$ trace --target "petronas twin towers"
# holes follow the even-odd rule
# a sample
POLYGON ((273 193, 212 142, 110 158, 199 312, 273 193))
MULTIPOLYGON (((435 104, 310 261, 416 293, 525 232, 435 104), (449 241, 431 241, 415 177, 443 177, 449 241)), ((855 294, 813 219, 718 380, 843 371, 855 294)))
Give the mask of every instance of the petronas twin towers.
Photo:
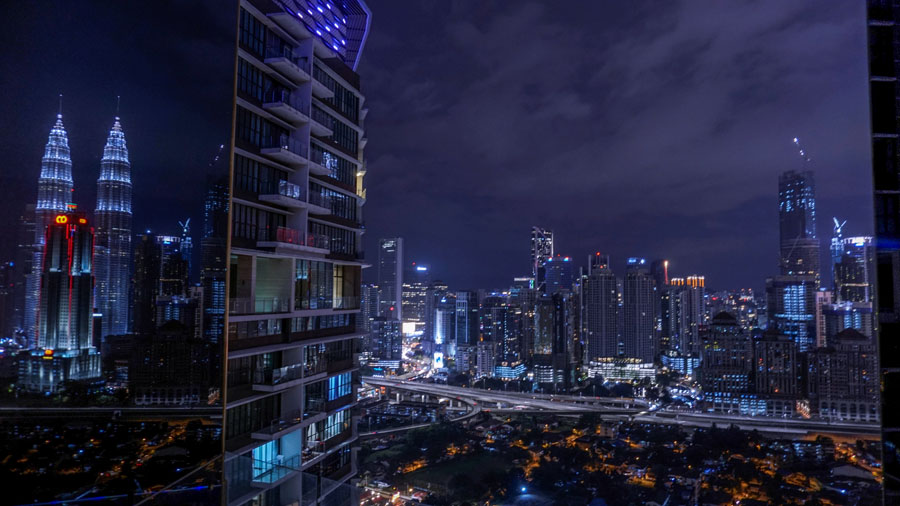
POLYGON ((96 288, 96 306, 102 314, 102 335, 120 335, 128 332, 129 316, 129 299, 131 252, 132 198, 131 169, 124 134, 118 117, 116 117, 105 146, 100 166, 100 176, 97 183, 97 206, 95 212, 96 231, 94 252, 96 288))
MULTIPOLYGON (((131 168, 123 128, 116 116, 104 148, 97 185, 97 202, 94 219, 95 227, 93 268, 95 281, 94 306, 102 315, 102 336, 128 333, 129 322, 129 296, 131 256, 132 198, 131 168)), ((39 298, 40 276, 44 246, 46 227, 55 216, 74 207, 73 201, 74 183, 72 175, 72 163, 67 135, 60 112, 52 129, 45 149, 39 181, 33 261, 33 271, 26 283, 25 331, 32 342, 37 343, 36 326, 39 298)))

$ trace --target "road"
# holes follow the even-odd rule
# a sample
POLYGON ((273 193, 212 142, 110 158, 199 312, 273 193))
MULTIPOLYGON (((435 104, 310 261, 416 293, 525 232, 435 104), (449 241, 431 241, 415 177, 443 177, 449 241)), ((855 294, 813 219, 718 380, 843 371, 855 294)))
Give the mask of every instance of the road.
POLYGON ((728 426, 734 424, 742 429, 781 434, 787 437, 799 437, 817 433, 854 435, 876 437, 880 434, 880 425, 860 422, 831 422, 823 420, 741 416, 737 415, 666 410, 654 410, 647 401, 639 399, 606 398, 493 391, 418 382, 410 380, 364 377, 363 382, 373 386, 384 386, 392 389, 469 402, 487 412, 537 412, 567 414, 594 412, 602 414, 606 419, 628 419, 645 423, 673 424, 688 427, 728 426))

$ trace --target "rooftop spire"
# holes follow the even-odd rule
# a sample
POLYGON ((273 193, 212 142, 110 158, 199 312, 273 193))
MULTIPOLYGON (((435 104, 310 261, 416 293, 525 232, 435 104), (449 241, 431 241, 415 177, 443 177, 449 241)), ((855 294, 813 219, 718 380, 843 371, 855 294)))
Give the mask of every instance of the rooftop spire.
POLYGON ((116 114, 115 118, 117 122, 119 119, 120 100, 121 98, 118 94, 117 96, 117 101, 116 114))
POLYGON ((59 100, 58 119, 61 119, 62 117, 62 101, 63 95, 61 94, 59 94, 59 100))

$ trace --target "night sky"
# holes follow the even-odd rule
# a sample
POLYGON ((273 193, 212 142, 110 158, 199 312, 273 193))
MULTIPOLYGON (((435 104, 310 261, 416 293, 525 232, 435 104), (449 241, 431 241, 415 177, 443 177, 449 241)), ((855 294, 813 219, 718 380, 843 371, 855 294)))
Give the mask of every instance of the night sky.
POLYGON ((0 90, 0 162, 1 209, 5 217, 0 234, 0 259, 12 259, 16 221, 27 203, 35 203, 42 155, 58 106, 58 94, 63 93, 63 119, 72 153, 75 200, 80 209, 93 212, 96 204, 96 185, 103 148, 116 112, 116 96, 121 95, 120 115, 132 165, 134 232, 149 228, 158 233, 179 234, 178 221, 191 217, 196 242, 202 229, 202 205, 209 166, 220 144, 227 143, 230 134, 236 9, 212 9, 209 2, 183 1, 144 3, 96 2, 13 2, 5 6, 7 19, 16 20, 0 33, 0 90))
MULTIPOLYGON (((360 67, 367 108, 368 201, 365 207, 367 257, 374 262, 378 237, 401 235, 406 239, 407 258, 432 265, 433 274, 458 288, 507 288, 513 276, 529 273, 529 236, 531 224, 554 229, 558 252, 582 260, 595 250, 610 254, 620 276, 626 256, 670 258, 672 274, 705 274, 711 288, 760 287, 777 266, 777 174, 803 165, 790 140, 798 135, 811 156, 818 183, 819 237, 826 246, 833 214, 848 220, 846 235, 872 233, 864 6, 861 2, 746 2, 475 2, 368 0, 374 19, 360 67)), ((16 21, 0 33, 0 116, 0 208, 6 217, 0 231, 0 258, 12 258, 15 219, 27 202, 35 202, 41 155, 57 109, 57 94, 64 93, 64 119, 72 149, 77 203, 93 211, 100 155, 115 112, 115 95, 122 95, 121 115, 131 157, 135 190, 135 227, 176 233, 177 221, 190 216, 199 225, 208 163, 229 133, 235 11, 221 2, 174 1, 153 3, 18 2, 7 5, 6 16, 16 21)))
POLYGON ((864 2, 648 2, 399 2, 371 0, 373 27, 360 67, 367 103, 368 158, 367 255, 374 258, 378 236, 405 236, 407 259, 432 264, 432 272, 456 288, 507 288, 513 276, 529 273, 529 226, 541 225, 555 230, 557 252, 575 257, 582 265, 590 251, 609 253, 620 276, 627 256, 669 257, 673 274, 705 274, 711 288, 763 287, 766 276, 778 273, 777 175, 784 170, 802 168, 791 140, 797 135, 811 155, 818 185, 818 234, 826 248, 834 214, 848 221, 844 235, 871 233, 872 223, 864 2))

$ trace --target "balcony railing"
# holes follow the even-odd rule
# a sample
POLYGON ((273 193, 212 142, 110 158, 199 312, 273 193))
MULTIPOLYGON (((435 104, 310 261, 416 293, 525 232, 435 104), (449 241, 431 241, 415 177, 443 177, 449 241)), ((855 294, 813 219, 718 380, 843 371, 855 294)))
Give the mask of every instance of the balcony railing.
POLYGON ((288 298, 271 297, 273 298, 255 298, 255 313, 281 313, 290 311, 290 302, 288 298))
POLYGON ((303 240, 303 236, 299 230, 279 226, 276 230, 276 241, 278 242, 302 245, 304 244, 303 240))
POLYGON ((332 206, 333 198, 329 196, 316 192, 310 192, 308 196, 308 202, 313 205, 314 205, 331 210, 332 206))
POLYGON ((299 409, 295 409, 281 414, 271 420, 268 424, 257 430, 253 431, 256 434, 264 434, 270 436, 276 434, 299 424, 307 417, 303 410, 299 409))
POLYGON ((292 93, 290 90, 283 88, 274 88, 265 92, 263 103, 283 103, 304 114, 309 115, 310 109, 310 102, 299 99, 297 94, 292 93))
POLYGON ((261 149, 279 149, 288 151, 306 159, 308 150, 305 144, 298 142, 289 135, 284 134, 277 136, 271 136, 263 140, 261 147, 261 149))
POLYGON ((268 313, 290 312, 290 307, 289 300, 285 298, 274 297, 270 298, 252 298, 245 297, 241 298, 233 298, 229 299, 229 311, 233 314, 268 313))
POLYGON ((282 457, 270 462, 253 459, 253 471, 252 482, 262 484, 271 484, 281 479, 289 474, 300 470, 301 458, 299 454, 288 457, 282 457))
POLYGON ((296 55, 291 47, 285 45, 275 44, 270 44, 266 49, 266 58, 285 58, 308 74, 310 73, 310 63, 308 58, 304 56, 300 56, 296 55))
POLYGON ((342 296, 340 297, 334 297, 333 302, 333 309, 360 309, 360 296, 342 296))
POLYGON ((302 379, 304 368, 304 364, 294 364, 284 367, 272 369, 255 370, 253 380, 255 384, 260 385, 275 386, 295 380, 302 379))
POLYGON ((310 233, 311 234, 307 234, 306 246, 322 249, 329 249, 330 239, 328 236, 314 234, 310 233))

